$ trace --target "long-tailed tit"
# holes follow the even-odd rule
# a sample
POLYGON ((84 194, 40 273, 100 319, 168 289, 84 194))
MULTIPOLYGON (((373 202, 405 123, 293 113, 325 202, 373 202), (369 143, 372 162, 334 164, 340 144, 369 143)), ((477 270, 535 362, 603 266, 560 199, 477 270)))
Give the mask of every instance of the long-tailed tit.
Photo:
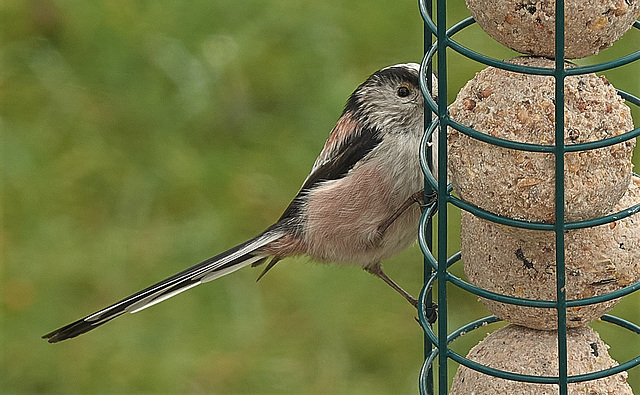
POLYGON ((418 160, 419 147, 424 128, 424 102, 418 83, 419 64, 410 63, 391 66, 375 72, 353 92, 301 189, 277 222, 255 237, 88 316, 45 335, 49 342, 58 342, 87 332, 125 313, 134 313, 202 283, 213 280, 246 266, 265 265, 261 277, 281 259, 292 256, 306 255, 317 261, 361 266, 368 272, 382 279, 415 306, 417 301, 390 279, 381 268, 381 261, 401 251, 415 241, 421 211, 418 203, 423 201, 424 178, 418 160))

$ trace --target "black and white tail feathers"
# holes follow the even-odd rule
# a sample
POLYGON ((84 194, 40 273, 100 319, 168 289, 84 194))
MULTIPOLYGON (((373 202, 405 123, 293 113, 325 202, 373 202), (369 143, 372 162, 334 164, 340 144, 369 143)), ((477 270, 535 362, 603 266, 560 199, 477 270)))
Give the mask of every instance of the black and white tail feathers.
POLYGON ((125 313, 134 313, 167 299, 202 283, 216 279, 248 265, 255 264, 268 258, 269 255, 256 251, 260 248, 282 237, 283 232, 271 229, 258 236, 176 274, 99 311, 47 334, 42 337, 53 343, 75 337, 91 330, 125 313))

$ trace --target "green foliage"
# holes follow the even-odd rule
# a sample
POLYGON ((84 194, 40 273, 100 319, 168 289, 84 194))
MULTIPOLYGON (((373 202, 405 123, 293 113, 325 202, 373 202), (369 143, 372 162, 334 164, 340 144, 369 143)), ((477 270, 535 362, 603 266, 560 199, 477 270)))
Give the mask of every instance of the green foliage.
MULTIPOLYGON (((138 314, 119 319, 87 335, 53 346, 38 337, 252 236, 276 219, 300 186, 351 91, 373 70, 399 62, 421 60, 423 27, 415 2, 361 1, 129 1, 8 0, 0 3, 0 133, 2 228, 0 379, 1 393, 209 393, 268 392, 382 393, 415 392, 422 358, 422 334, 410 306, 378 280, 355 268, 309 264, 303 259, 288 259, 256 284, 257 270, 243 270, 138 314)), ((420 251, 416 246, 385 264, 389 275, 417 295, 422 271, 420 251)), ((473 297, 452 291, 452 327, 487 314, 473 297)), ((460 61, 451 77, 450 98, 482 65, 460 61)), ((513 57, 481 32, 460 35, 469 45, 513 57)), ((638 94, 640 81, 611 72, 609 81, 638 94)), ((631 296, 616 312, 633 319, 639 298, 631 296)), ((451 6, 452 21, 468 15, 463 1, 451 6)), ((627 52, 636 45, 631 38, 608 51, 627 52)), ((639 66, 627 66, 626 73, 638 76, 639 66)), ((453 225, 452 240, 459 232, 453 225)))

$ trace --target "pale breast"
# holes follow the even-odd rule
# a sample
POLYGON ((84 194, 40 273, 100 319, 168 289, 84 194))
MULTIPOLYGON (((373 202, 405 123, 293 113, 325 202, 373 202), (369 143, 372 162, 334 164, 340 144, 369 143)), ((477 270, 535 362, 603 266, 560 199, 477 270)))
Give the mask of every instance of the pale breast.
POLYGON ((416 239, 420 211, 416 204, 411 207, 380 235, 379 229, 411 195, 422 188, 421 176, 417 162, 412 153, 406 158, 395 156, 393 169, 402 171, 392 171, 375 167, 387 162, 363 163, 353 169, 348 176, 337 180, 328 181, 310 194, 304 214, 304 240, 308 254, 315 260, 365 265, 378 262, 404 249, 416 239))

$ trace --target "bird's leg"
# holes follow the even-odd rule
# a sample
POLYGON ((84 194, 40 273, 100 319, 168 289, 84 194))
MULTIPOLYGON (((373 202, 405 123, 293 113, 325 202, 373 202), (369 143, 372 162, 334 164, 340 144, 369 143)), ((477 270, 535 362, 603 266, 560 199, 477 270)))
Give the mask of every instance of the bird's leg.
POLYGON ((438 304, 434 302, 431 302, 431 305, 425 309, 425 314, 427 318, 428 323, 431 324, 435 323, 438 317, 438 304))
POLYGON ((417 308, 418 302, 415 298, 405 291, 384 273, 379 262, 374 264, 365 266, 364 270, 383 280, 385 282, 404 297, 410 303, 417 308))
MULTIPOLYGON (((433 191, 425 196, 424 190, 415 194, 411 197, 419 204, 423 213, 426 208, 436 204, 438 196, 437 191, 433 191)), ((431 216, 435 215, 436 211, 434 210, 431 214, 431 216)))
POLYGON ((378 227, 378 234, 380 238, 384 235, 387 229, 408 209, 415 203, 419 204, 422 211, 426 208, 434 204, 437 198, 437 194, 434 192, 427 196, 428 200, 429 201, 425 201, 424 190, 415 193, 408 198, 397 210, 378 227))
MULTIPOLYGON (((378 228, 378 235, 380 239, 382 238, 389 227, 409 208, 414 204, 418 203, 422 211, 436 202, 438 193, 434 192, 424 197, 424 190, 420 190, 412 195, 384 222, 378 228), (424 201, 426 197, 429 201, 424 201)), ((385 274, 381 267, 380 263, 377 263, 363 267, 365 270, 384 281, 416 308, 418 307, 418 301, 404 290, 385 274)), ((430 313, 428 319, 429 323, 433 323, 437 318, 437 304, 433 303, 431 307, 427 309, 430 313)))

